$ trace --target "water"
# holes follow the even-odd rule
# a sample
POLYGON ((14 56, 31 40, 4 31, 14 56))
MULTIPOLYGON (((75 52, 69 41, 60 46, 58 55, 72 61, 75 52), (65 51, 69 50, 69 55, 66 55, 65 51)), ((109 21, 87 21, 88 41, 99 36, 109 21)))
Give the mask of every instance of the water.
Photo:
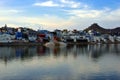
POLYGON ((26 46, 16 47, 0 47, 0 80, 120 80, 120 45, 114 44, 111 45, 69 45, 68 47, 64 48, 59 48, 57 47, 53 48, 48 48, 41 46, 34 46, 30 47, 26 46))

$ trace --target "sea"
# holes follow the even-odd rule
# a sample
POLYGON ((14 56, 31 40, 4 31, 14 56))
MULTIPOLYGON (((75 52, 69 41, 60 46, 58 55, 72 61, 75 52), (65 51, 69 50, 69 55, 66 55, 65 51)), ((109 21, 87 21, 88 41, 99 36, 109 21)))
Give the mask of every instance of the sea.
POLYGON ((65 47, 55 47, 35 46, 1 46, 0 49, 0 80, 120 80, 120 44, 105 44, 85 45, 78 45, 70 44, 72 45, 68 45, 65 47))

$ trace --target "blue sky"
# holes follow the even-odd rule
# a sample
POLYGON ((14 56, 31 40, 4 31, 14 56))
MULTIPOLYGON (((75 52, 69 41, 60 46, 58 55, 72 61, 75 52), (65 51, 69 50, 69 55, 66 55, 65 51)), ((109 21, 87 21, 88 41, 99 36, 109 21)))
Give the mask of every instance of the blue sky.
POLYGON ((101 26, 105 28, 109 28, 120 27, 120 0, 0 0, 0 26, 3 26, 4 24, 8 24, 8 26, 18 27, 20 26, 29 27, 35 29, 40 29, 38 28, 51 30, 58 29, 67 29, 71 30, 72 29, 76 29, 81 30, 86 28, 92 24, 93 23, 97 23, 101 26))

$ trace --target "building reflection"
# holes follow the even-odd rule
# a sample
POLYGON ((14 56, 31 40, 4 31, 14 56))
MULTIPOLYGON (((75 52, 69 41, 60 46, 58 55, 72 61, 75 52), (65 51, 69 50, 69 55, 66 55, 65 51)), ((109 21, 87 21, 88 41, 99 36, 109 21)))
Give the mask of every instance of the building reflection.
POLYGON ((50 55, 49 50, 49 48, 47 48, 44 46, 37 46, 36 48, 36 52, 34 53, 36 53, 38 57, 42 57, 49 56, 50 55))
POLYGON ((120 45, 118 44, 98 44, 94 45, 69 45, 66 47, 62 48, 58 47, 48 48, 44 46, 21 46, 17 47, 19 46, 15 47, 0 47, 0 60, 4 61, 6 63, 14 59, 19 59, 23 61, 25 60, 32 59, 34 57, 39 57, 54 56, 56 58, 61 57, 61 56, 65 58, 69 57, 67 56, 71 56, 75 58, 76 58, 80 56, 88 57, 89 58, 94 61, 98 61, 101 57, 107 54, 111 54, 113 55, 120 56, 120 45))
POLYGON ((36 52, 35 48, 36 49, 35 47, 30 48, 32 47, 28 47, 24 46, 25 47, 18 47, 14 48, 15 52, 15 58, 18 58, 22 60, 30 59, 35 55, 37 54, 35 54, 36 52))

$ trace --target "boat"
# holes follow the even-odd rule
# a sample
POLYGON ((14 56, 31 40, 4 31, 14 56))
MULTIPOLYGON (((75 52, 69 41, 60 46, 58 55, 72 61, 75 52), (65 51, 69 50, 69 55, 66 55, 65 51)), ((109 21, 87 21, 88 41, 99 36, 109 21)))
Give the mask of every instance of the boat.
POLYGON ((48 47, 66 47, 68 45, 66 43, 62 42, 54 42, 53 41, 45 43, 45 46, 48 47))

